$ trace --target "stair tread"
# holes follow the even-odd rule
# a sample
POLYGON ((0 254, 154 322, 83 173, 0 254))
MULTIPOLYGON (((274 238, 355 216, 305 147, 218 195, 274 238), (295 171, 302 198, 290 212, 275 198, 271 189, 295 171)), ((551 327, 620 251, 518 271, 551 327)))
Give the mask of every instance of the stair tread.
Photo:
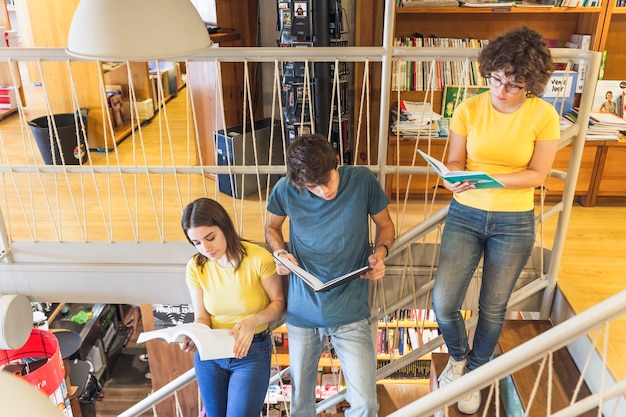
MULTIPOLYGON (((431 360, 431 366, 430 381, 431 391, 438 389, 438 385, 437 378, 444 369, 448 361, 449 354, 445 353, 432 353, 431 360)), ((457 408, 456 404, 452 405, 448 408, 448 417, 460 417, 483 416, 483 412, 487 398, 488 398, 490 387, 486 387, 481 391, 482 401, 480 408, 475 414, 470 415, 461 413, 457 408)), ((486 417, 504 416, 504 409, 500 407, 501 411, 497 415, 495 408, 495 402, 493 398, 490 402, 489 409, 486 417)), ((444 416, 443 412, 435 413, 435 417, 444 416)))
MULTIPOLYGON (((562 348, 553 353, 553 375, 551 411, 556 412, 568 406, 580 376, 578 369, 566 348, 562 348)), ((499 341, 499 349, 505 353, 553 327, 549 320, 506 320, 504 324, 502 334, 499 341)), ((538 361, 514 373, 512 377, 522 404, 526 410, 541 364, 541 360, 538 361)), ((531 407, 531 415, 541 417, 546 416, 546 407, 548 395, 548 366, 547 362, 541 378, 540 386, 531 407)), ((582 384, 577 399, 585 398, 591 394, 586 384, 582 384)), ((597 409, 594 409, 580 416, 590 417, 597 416, 597 409)))

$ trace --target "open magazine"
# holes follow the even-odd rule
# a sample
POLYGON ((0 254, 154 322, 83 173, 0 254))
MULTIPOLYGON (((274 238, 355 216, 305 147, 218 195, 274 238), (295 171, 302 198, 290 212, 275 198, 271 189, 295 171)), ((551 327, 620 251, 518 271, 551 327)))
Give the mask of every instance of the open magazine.
POLYGON ((345 284, 357 278, 362 274, 370 270, 371 266, 365 266, 353 271, 333 279, 325 283, 313 275, 284 257, 274 256, 276 260, 281 263, 302 280, 317 292, 327 291, 340 285, 345 284))
POLYGON ((470 171, 450 171, 442 162, 418 149, 417 151, 435 171, 440 178, 452 183, 466 181, 473 183, 478 188, 501 188, 505 186, 503 184, 484 172, 470 171))
POLYGON ((143 332, 138 336, 137 343, 141 343, 153 339, 162 339, 170 343, 179 343, 183 341, 186 336, 193 340, 198 350, 201 360, 208 360, 234 357, 233 351, 234 347, 235 337, 230 335, 230 330, 226 329, 213 329, 206 325, 201 323, 187 323, 181 325, 155 330, 143 332))

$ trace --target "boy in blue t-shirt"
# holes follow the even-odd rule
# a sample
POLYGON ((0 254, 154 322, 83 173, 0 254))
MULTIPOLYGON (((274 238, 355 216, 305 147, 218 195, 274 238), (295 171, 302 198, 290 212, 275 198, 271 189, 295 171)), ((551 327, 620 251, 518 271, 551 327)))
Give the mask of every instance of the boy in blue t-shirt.
MULTIPOLYGON (((375 416, 378 408, 375 382, 376 360, 369 320, 368 281, 382 278, 386 272, 384 262, 395 235, 395 229, 388 211, 389 200, 368 167, 339 166, 339 158, 331 144, 320 134, 299 136, 287 149, 287 176, 277 182, 268 200, 269 219, 265 231, 266 241, 276 256, 286 257, 324 282, 369 264, 372 269, 356 279, 325 292, 316 292, 296 276, 291 274, 288 295, 287 320, 292 388, 291 417, 315 417, 315 388, 317 367, 325 336, 329 336, 346 377, 347 398, 353 416, 375 416), (282 227, 289 216, 290 252, 286 250, 282 227), (370 218, 376 226, 376 236, 373 254, 370 248, 369 227, 370 218)), ((290 271, 277 261, 278 274, 287 275, 290 271)))

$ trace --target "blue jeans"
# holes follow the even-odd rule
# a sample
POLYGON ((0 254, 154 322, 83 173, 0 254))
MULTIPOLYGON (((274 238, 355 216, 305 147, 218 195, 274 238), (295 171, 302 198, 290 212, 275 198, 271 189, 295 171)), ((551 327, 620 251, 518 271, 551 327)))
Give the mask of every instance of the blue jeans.
POLYGON ((489 212, 464 206, 452 200, 442 236, 438 265, 433 291, 433 306, 438 324, 451 356, 456 360, 469 359, 465 370, 470 371, 487 362, 492 355, 501 333, 508 301, 518 278, 528 260, 534 246, 535 234, 534 211, 518 212, 489 212), (460 312, 469 284, 482 256, 483 258, 483 269, 479 300, 478 321, 474 336, 472 349, 469 348, 466 329, 463 318, 460 312))
POLYGON ((292 383, 291 417, 317 417, 315 405, 315 389, 319 358, 323 350, 325 336, 329 336, 339 360, 342 372, 345 378, 347 390, 346 399, 350 404, 350 408, 344 412, 346 417, 375 417, 378 409, 376 398, 376 361, 369 319, 365 319, 339 327, 323 328, 305 328, 297 327, 287 324, 289 341, 290 371, 292 383))
POLYGON ((197 380, 207 417, 259 417, 269 383, 271 343, 269 331, 255 335, 247 356, 241 359, 231 358, 201 361, 197 351, 194 356, 194 363, 197 380))

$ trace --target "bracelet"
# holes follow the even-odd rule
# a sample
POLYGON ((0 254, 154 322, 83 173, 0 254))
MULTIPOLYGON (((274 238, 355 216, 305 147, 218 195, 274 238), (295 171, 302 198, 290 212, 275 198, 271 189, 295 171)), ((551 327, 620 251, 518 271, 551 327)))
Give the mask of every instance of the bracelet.
POLYGON ((274 257, 278 257, 278 256, 283 253, 287 253, 289 252, 285 249, 278 249, 272 252, 274 257))
POLYGON ((383 247, 386 251, 385 259, 389 254, 389 246, 381 243, 382 244, 378 244, 374 247, 374 251, 376 251, 379 247, 383 247))

